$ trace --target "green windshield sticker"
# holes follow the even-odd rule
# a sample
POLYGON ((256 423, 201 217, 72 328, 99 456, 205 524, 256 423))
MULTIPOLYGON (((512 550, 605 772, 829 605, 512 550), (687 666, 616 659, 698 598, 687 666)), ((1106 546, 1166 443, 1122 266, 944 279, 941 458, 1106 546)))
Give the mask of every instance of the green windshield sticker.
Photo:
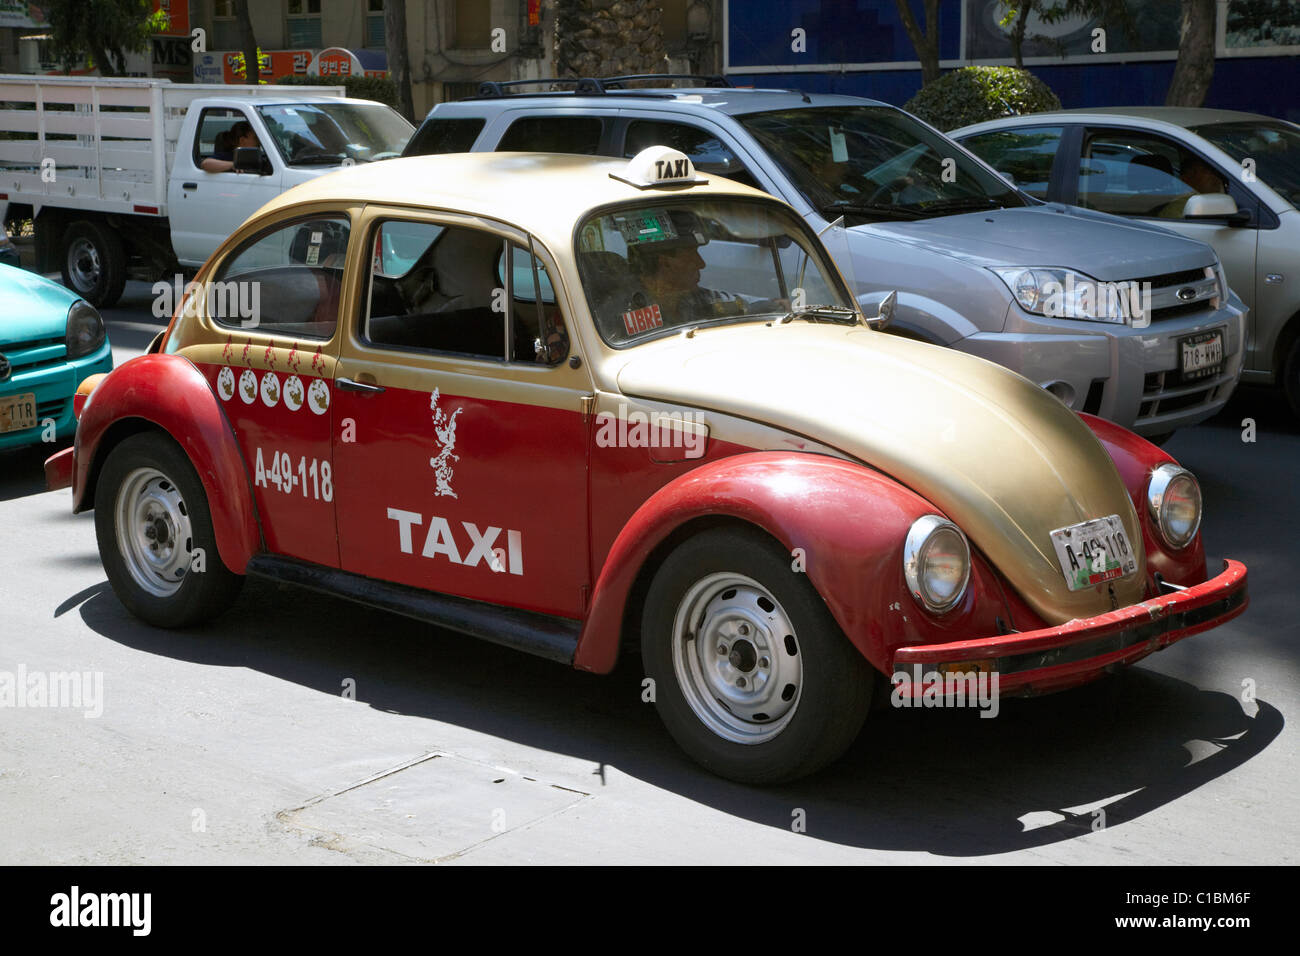
POLYGON ((666 210, 649 210, 627 215, 615 215, 611 218, 628 246, 675 239, 678 235, 666 210))

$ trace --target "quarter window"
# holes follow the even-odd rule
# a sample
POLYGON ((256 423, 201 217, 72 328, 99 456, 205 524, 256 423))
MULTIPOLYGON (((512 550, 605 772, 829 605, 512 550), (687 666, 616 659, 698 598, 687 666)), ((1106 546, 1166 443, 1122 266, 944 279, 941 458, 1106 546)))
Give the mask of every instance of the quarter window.
POLYGON ((1063 131, 1063 127, 1043 127, 1019 128, 1012 130, 1000 130, 981 134, 964 139, 961 143, 1000 172, 1009 176, 1020 189, 1040 200, 1047 200, 1052 166, 1063 131))
POLYGON ((331 339, 336 326, 350 224, 345 216, 299 220, 264 233, 245 242, 223 264, 207 291, 207 314, 220 326, 266 333, 279 333, 299 338, 331 339))
POLYGON ((429 119, 420 128, 414 136, 404 155, 410 156, 465 152, 469 152, 485 124, 485 120, 480 118, 464 119, 429 119))

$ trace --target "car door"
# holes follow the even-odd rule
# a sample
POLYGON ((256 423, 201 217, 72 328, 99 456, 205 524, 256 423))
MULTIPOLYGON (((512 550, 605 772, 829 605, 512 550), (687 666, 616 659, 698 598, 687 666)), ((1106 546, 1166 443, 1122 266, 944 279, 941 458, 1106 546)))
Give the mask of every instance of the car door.
POLYGON ((1223 265, 1229 286, 1250 307, 1248 337, 1253 341, 1260 211, 1257 199, 1241 185, 1233 170, 1225 170, 1184 143, 1143 129, 1093 125, 1084 131, 1076 171, 1067 183, 1063 201, 1092 209, 1154 223, 1213 246, 1223 265), (1201 221, 1183 219, 1179 210, 1186 197, 1202 190, 1185 181, 1202 175, 1233 197, 1246 220, 1239 224, 1219 220, 1201 221))
POLYGON ((553 261, 539 249, 535 279, 527 236, 514 229, 463 216, 373 208, 368 212, 367 243, 372 255, 356 314, 350 318, 335 379, 333 473, 342 568, 358 574, 476 600, 576 619, 583 613, 589 584, 587 493, 590 377, 576 350, 568 354, 565 296, 548 278, 556 274, 553 261))
POLYGON ((191 143, 178 145, 168 186, 169 217, 173 248, 180 263, 193 266, 201 265, 217 246, 232 233, 255 211, 283 191, 283 172, 271 143, 262 144, 268 155, 270 172, 260 173, 210 172, 201 169, 202 160, 217 152, 218 136, 228 133, 237 122, 250 120, 249 114, 235 107, 207 107, 201 111, 191 143))
POLYGON ((338 345, 338 324, 344 285, 344 265, 352 228, 352 212, 340 209, 278 223, 248 238, 224 256, 202 294, 204 312, 212 333, 203 344, 181 349, 203 373, 216 392, 246 460, 267 550, 332 567, 338 566, 330 459, 332 416, 330 387, 338 345))

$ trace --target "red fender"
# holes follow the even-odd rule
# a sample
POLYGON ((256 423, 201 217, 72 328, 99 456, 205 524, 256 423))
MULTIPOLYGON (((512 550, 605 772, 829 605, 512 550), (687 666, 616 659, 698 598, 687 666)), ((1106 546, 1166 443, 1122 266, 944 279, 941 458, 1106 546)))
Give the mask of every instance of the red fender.
POLYGON ((1082 413, 1081 418, 1091 429, 1111 457, 1129 493, 1142 525, 1149 583, 1149 595, 1154 596, 1160 592, 1154 582, 1154 574, 1158 572, 1168 581, 1185 586, 1193 586, 1208 579, 1202 536, 1198 533, 1191 544, 1181 551, 1173 551, 1164 543, 1148 510, 1146 496, 1148 477, 1157 466, 1166 462, 1177 464, 1176 460, 1160 448, 1134 433, 1110 421, 1082 413))
POLYGON ((243 573, 250 558, 263 547, 248 471, 231 427, 217 399, 198 369, 188 360, 177 355, 149 354, 130 360, 107 375, 95 389, 79 420, 74 444, 73 489, 74 513, 93 507, 93 482, 102 463, 101 440, 113 425, 127 419, 145 420, 167 432, 185 450, 203 485, 213 523, 217 546, 223 563, 234 573, 243 573))
POLYGON ((611 671, 616 662, 627 601, 638 575, 654 551, 673 531, 693 519, 730 517, 764 530, 791 552, 803 548, 803 568, 845 634, 875 667, 888 673, 895 648, 908 644, 937 643, 996 632, 997 616, 1008 615, 999 580, 979 555, 974 556, 970 586, 962 603, 939 619, 928 614, 910 597, 902 574, 902 550, 907 530, 918 516, 940 512, 926 500, 883 475, 857 463, 820 455, 782 451, 738 454, 702 466, 670 482, 649 498, 631 517, 612 546, 600 572, 574 658, 574 667, 602 674, 611 671))

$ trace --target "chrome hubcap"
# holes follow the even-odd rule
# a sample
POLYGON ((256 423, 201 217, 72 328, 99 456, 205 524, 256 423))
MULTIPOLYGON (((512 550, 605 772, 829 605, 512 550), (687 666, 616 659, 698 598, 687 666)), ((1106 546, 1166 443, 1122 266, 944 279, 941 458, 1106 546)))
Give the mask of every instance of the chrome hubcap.
POLYGON ((68 263, 70 277, 79 291, 86 292, 92 290, 99 281, 101 273, 101 263, 98 250, 90 240, 82 238, 74 241, 70 246, 68 252, 68 263))
POLYGON ((797 707, 802 687, 802 667, 797 637, 786 612, 761 584, 743 575, 727 572, 709 575, 692 586, 680 602, 673 624, 672 654, 675 676, 692 711, 713 733, 729 741, 746 744, 764 743, 778 735, 790 721, 797 707))
POLYGON ((187 507, 175 485, 163 473, 151 468, 140 468, 131 472, 121 486, 116 501, 116 528, 118 545, 128 570, 136 583, 147 592, 159 597, 168 597, 178 590, 190 565, 193 548, 192 529, 187 507))

